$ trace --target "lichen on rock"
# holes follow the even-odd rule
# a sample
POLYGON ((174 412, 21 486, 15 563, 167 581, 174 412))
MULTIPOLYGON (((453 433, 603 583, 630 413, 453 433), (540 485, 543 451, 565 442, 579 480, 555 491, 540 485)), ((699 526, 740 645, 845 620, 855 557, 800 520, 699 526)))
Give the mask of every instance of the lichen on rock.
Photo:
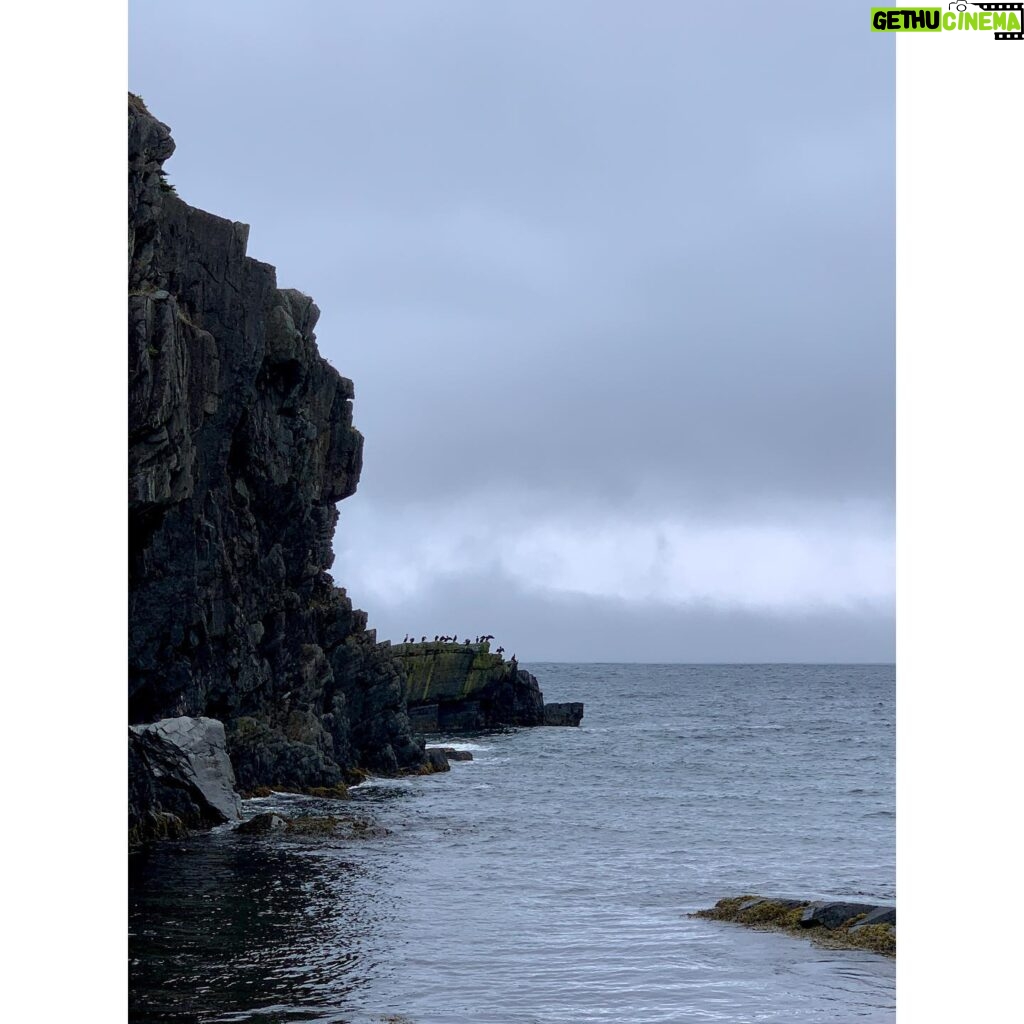
POLYGON ((514 657, 507 662, 500 654, 490 652, 489 643, 463 644, 436 641, 381 646, 398 658, 405 675, 405 696, 414 728, 421 732, 461 732, 505 727, 543 725, 545 720, 543 695, 536 677, 519 667, 514 657))

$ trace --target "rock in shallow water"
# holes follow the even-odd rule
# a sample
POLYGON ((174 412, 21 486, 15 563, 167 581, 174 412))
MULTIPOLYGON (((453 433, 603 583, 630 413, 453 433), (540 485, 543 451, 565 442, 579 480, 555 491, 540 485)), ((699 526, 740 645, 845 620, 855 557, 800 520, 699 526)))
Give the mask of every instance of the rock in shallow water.
POLYGON ((746 896, 721 898, 713 908, 698 911, 690 916, 735 923, 754 928, 776 930, 813 937, 815 941, 831 947, 862 949, 895 957, 896 946, 895 923, 895 907, 839 901, 814 901, 746 896))
POLYGON ((256 815, 238 826, 237 831, 244 834, 257 834, 269 832, 278 829, 288 828, 288 822, 278 815, 268 812, 256 815))
POLYGON ((442 748, 426 748, 425 753, 425 764, 421 770, 421 774, 431 774, 439 772, 446 772, 450 770, 450 766, 445 752, 442 748))
POLYGON ((186 829, 208 828, 241 817, 241 802, 235 787, 235 777, 227 751, 224 726, 221 722, 205 717, 178 717, 129 728, 129 833, 134 842, 179 833, 186 829))
POLYGON ((544 718, 543 725, 548 726, 579 727, 584 713, 584 704, 580 702, 567 702, 565 703, 552 703, 544 705, 544 718))
POLYGON ((803 928, 822 926, 829 929, 836 929, 859 915, 868 914, 878 909, 876 905, 838 901, 828 902, 820 901, 810 904, 803 912, 800 923, 803 928))

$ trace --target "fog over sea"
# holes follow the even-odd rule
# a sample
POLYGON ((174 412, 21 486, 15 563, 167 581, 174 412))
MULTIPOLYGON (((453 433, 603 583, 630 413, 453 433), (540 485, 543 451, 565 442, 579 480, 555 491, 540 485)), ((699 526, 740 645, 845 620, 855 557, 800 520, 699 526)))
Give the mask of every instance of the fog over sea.
POLYGON ((890 665, 716 665, 530 664, 549 701, 585 701, 584 725, 429 740, 471 750, 475 760, 453 763, 450 773, 398 780, 371 780, 354 789, 349 804, 283 794, 246 802, 246 813, 356 814, 387 828, 360 839, 310 835, 242 836, 227 828, 132 855, 130 900, 131 1014, 133 1022, 394 1022, 422 1024, 579 1024, 586 1022, 892 1022, 895 1018, 895 961, 865 952, 821 949, 806 940, 686 916, 725 895, 757 894, 880 902, 895 901, 894 668, 890 665))

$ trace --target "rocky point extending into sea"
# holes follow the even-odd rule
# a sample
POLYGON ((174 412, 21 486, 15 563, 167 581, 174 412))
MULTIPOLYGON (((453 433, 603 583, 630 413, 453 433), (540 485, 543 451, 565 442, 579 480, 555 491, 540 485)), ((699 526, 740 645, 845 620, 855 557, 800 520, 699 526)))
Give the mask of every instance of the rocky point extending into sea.
POLYGON ((419 733, 460 732, 517 726, 561 725, 578 727, 583 715, 583 703, 545 703, 537 678, 520 667, 514 656, 506 662, 501 653, 491 653, 489 642, 461 643, 436 641, 396 644, 390 649, 402 666, 405 676, 405 697, 412 728, 419 733))

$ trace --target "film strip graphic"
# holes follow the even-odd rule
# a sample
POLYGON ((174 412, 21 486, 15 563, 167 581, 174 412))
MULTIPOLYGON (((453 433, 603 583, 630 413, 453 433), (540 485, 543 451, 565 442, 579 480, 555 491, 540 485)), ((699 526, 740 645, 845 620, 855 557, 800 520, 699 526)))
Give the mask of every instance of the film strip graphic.
MULTIPOLYGON (((999 12, 1016 11, 1023 27, 1024 25, 1024 3, 977 3, 971 2, 970 6, 989 12, 999 12)), ((1024 31, 994 31, 995 40, 1019 40, 1024 39, 1024 31)))

